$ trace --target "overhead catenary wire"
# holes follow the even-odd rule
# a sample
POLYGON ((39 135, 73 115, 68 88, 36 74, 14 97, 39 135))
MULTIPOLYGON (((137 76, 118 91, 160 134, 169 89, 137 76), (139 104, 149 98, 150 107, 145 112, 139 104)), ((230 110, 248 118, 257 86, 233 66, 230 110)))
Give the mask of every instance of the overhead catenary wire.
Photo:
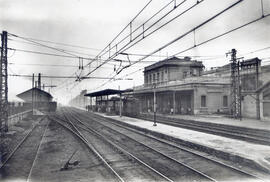
MULTIPOLYGON (((189 48, 179 52, 169 57, 177 56, 177 55, 188 51, 189 50, 193 49, 193 48, 197 47, 214 40, 230 33, 244 27, 256 22, 262 19, 266 18, 270 16, 270 14, 268 14, 264 16, 256 19, 254 20, 239 26, 226 32, 214 37, 200 43, 195 46, 193 46, 189 48)), ((256 52, 264 50, 269 49, 270 47, 267 47, 260 49, 246 53, 244 54, 249 54, 253 52, 256 52)), ((109 80, 104 84, 102 84, 102 86, 106 85, 106 84, 112 80, 113 79, 109 80)), ((112 78, 116 77, 117 75, 116 73, 112 78)), ((131 63, 134 64, 136 64, 136 62, 131 63)), ((143 69, 140 69, 137 71, 141 70, 143 69)), ((211 59, 210 57, 209 59, 211 59)))
MULTIPOLYGON (((18 63, 10 62, 7 64, 15 66, 31 66, 46 67, 53 67, 57 68, 58 67, 63 67, 61 68, 66 67, 72 67, 76 68, 79 66, 75 65, 61 64, 43 64, 27 63, 18 63)), ((102 67, 102 69, 112 69, 112 67, 102 67)))
POLYGON ((143 12, 152 1, 153 0, 149 0, 151 1, 147 1, 149 2, 136 14, 134 18, 132 18, 132 19, 118 34, 108 43, 110 44, 106 44, 108 45, 103 49, 100 52, 96 57, 97 58, 101 55, 99 54, 103 54, 101 53, 106 50, 113 42, 115 40, 130 26, 130 22, 132 22, 143 12))
MULTIPOLYGON (((205 43, 206 43, 210 41, 213 41, 211 40, 210 40, 206 42, 205 40, 205 43)), ((149 55, 148 57, 152 56, 153 55, 149 55)), ((146 56, 148 55, 144 55, 142 56, 146 56)), ((201 42, 200 45, 203 45, 201 44, 202 42, 201 42)), ((187 51, 189 50, 184 50, 187 51)), ((198 46, 197 44, 196 46, 198 46)), ((180 52, 179 54, 181 54, 180 52)), ((214 59, 213 57, 212 59, 214 59)), ((223 36, 223 35, 222 34, 222 36, 223 36)), ((218 38, 218 37, 217 36, 217 38, 218 38)), ((214 39, 213 38, 213 40, 214 40, 214 39)), ((194 47, 193 46, 193 48, 194 48, 194 47)), ((130 55, 131 55, 131 54, 130 53, 130 55)), ((75 56, 74 55, 74 57, 75 57, 75 56)), ((206 57, 206 59, 207 59, 207 58, 206 57)), ((123 61, 124 61, 124 60, 123 59, 123 61)), ((204 43, 203 43, 203 44, 204 44, 204 43)))
MULTIPOLYGON (((133 41, 135 40, 142 35, 143 35, 143 38, 140 40, 142 40, 147 37, 144 34, 145 32, 156 24, 164 18, 173 11, 177 9, 181 5, 185 2, 187 1, 185 0, 183 1, 175 7, 160 18, 146 29, 145 28, 145 24, 155 17, 156 16, 169 5, 173 2, 175 1, 173 0, 172 0, 153 15, 138 27, 130 33, 134 33, 133 34, 142 27, 143 27, 143 32, 138 35, 134 38, 133 37, 133 41)), ((119 50, 111 56, 106 61, 106 63, 110 61, 111 59, 115 57, 119 54, 120 50, 119 50)), ((128 35, 125 37, 114 46, 116 46, 120 43, 122 42, 130 36, 128 35)), ((121 50, 128 46, 132 41, 124 45, 121 49, 121 50)), ((137 41, 134 45, 133 43, 131 47, 138 43, 140 41, 137 41)), ((105 53, 108 52, 107 50, 105 53)), ((101 66, 104 64, 99 65, 101 66)), ((92 62, 88 63, 89 64, 92 62)), ((93 71, 95 71, 94 69, 93 71)))
MULTIPOLYGON (((143 40, 145 38, 151 35, 157 31, 173 21, 183 15, 197 6, 205 0, 200 0, 202 1, 198 1, 190 7, 185 10, 171 19, 160 26, 149 33, 145 35, 144 35, 146 31, 147 31, 151 28, 161 20, 171 13, 173 11, 183 3, 186 1, 182 1, 182 3, 178 4, 175 9, 173 9, 167 13, 162 17, 146 29, 145 30, 143 33, 143 39, 140 39, 135 42, 129 46, 127 45, 123 47, 120 51, 124 52, 132 47, 136 44, 143 40)), ((139 38, 142 34, 138 34, 140 35, 136 35, 138 36, 133 39, 135 39, 139 38)))
MULTIPOLYGON (((156 53, 161 50, 162 50, 170 45, 183 38, 194 31, 195 30, 201 27, 218 17, 229 10, 230 9, 238 4, 244 0, 240 0, 227 7, 218 13, 208 19, 195 27, 189 30, 183 34, 179 36, 171 41, 167 43, 161 47, 157 49, 149 54, 148 54, 142 58, 141 58, 138 60, 132 63, 131 63, 130 67, 131 66, 149 57, 149 55, 152 55, 156 53)), ((116 73, 116 75, 114 77, 118 75, 116 73)), ((109 79, 108 82, 110 81, 109 79)), ((198 45, 197 46, 198 48, 198 45)))
MULTIPOLYGON (((75 56, 70 56, 61 54, 57 54, 45 52, 36 51, 23 49, 12 48, 8 48, 8 50, 11 50, 21 52, 36 54, 48 56, 52 56, 66 58, 76 59, 77 62, 78 57, 75 56)), ((85 57, 81 57, 81 56, 78 58, 81 58, 85 60, 94 60, 94 58, 85 57)), ((116 59, 112 59, 112 61, 117 62, 119 61, 116 59)), ((121 61, 124 62, 129 62, 131 61, 123 60, 121 61)), ((107 61, 103 59, 99 59, 99 60, 105 62, 103 61, 107 61)), ((146 61, 148 62, 144 62, 147 63, 152 62, 154 61, 146 61)), ((112 63, 108 63, 106 64, 115 65, 112 63)), ((1 50, 1 46, 0 48, 1 50)))
MULTIPOLYGON (((172 44, 176 42, 185 37, 191 33, 195 30, 196 30, 210 22, 221 15, 229 10, 243 1, 244 0, 238 0, 238 1, 227 7, 218 13, 208 19, 200 24, 189 30, 183 34, 179 36, 171 41, 167 43, 161 47, 155 50, 146 56, 145 55, 142 59, 141 57, 138 61, 133 62, 133 64, 137 64, 136 63, 141 61, 149 57, 149 55, 155 54, 156 53, 162 50, 172 44)), ((198 45, 197 46, 198 48, 198 45)))
MULTIPOLYGON (((218 13, 208 19, 195 27, 181 35, 159 48, 149 54, 146 55, 148 56, 145 56, 134 62, 129 66, 131 66, 149 57, 149 55, 152 55, 156 53, 161 50, 162 50, 168 46, 183 38, 194 31, 195 30, 201 27, 210 22, 224 13, 228 11, 228 10, 242 2, 244 0, 238 0, 238 1, 227 7, 218 13)), ((101 85, 103 86, 110 82, 113 78, 114 78, 119 74, 115 74, 113 77, 103 84, 101 85)), ((87 76, 91 74, 91 72, 87 74, 87 76)), ((97 66, 96 70, 98 68, 97 66)), ((198 45, 197 46, 198 48, 198 45)))
MULTIPOLYGON (((52 44, 65 46, 74 48, 78 48, 90 50, 100 51, 102 49, 93 48, 82 46, 81 46, 70 44, 63 43, 51 41, 38 39, 34 38, 26 37, 24 37, 30 40, 41 42, 49 43, 52 44)), ((29 42, 25 42, 19 41, 17 42, 27 43, 29 42)), ((11 39, 9 40, 14 40, 12 39, 11 39)), ((16 40, 15 40, 13 41, 18 41, 16 40)))
MULTIPOLYGON (((86 74, 87 77, 89 75, 108 62, 118 55, 121 51, 123 52, 127 50, 135 45, 145 38, 146 36, 144 36, 144 37, 134 43, 127 48, 126 47, 131 43, 128 43, 115 53, 109 58, 98 66, 96 67, 97 68, 86 74)), ((201 0, 203 1, 200 1, 196 3, 191 7, 189 8, 185 11, 181 13, 182 14, 178 16, 178 17, 189 11, 193 8, 197 6, 199 4, 203 2, 205 0, 201 0)), ((165 26, 166 23, 162 25, 158 28, 147 35, 148 36, 150 36, 150 35, 164 26, 165 26)), ((165 17, 170 13, 165 14, 162 18, 161 18, 155 22, 155 23, 150 26, 151 27, 165 17)), ((143 32, 138 35, 132 40, 136 39, 141 36, 146 30, 144 30, 144 32, 143 32)), ((177 7, 179 7, 183 3, 186 1, 182 1, 177 7)), ((171 13, 174 9, 170 11, 171 13)), ((170 22, 174 20, 174 19, 170 21, 170 22)), ((92 62, 88 63, 89 64, 92 62)))
MULTIPOLYGON (((60 76, 46 75, 42 75, 42 78, 55 78, 60 79, 71 78, 75 78, 75 79, 78 77, 74 76, 60 76)), ((28 74, 30 75, 24 74, 10 74, 7 76, 20 77, 32 77, 32 75, 28 74)), ((93 76, 91 77, 86 77, 83 79, 110 79, 112 78, 106 77, 101 77, 93 76)), ((126 80, 132 80, 131 78, 127 78, 126 80)), ((118 79, 121 80, 123 79, 118 79)))
MULTIPOLYGON (((139 36, 138 35, 133 39, 129 42, 131 42, 133 41, 143 34, 149 29, 155 25, 165 17, 173 11, 177 9, 181 5, 185 2, 188 0, 185 0, 181 2, 181 3, 175 6, 174 7, 174 8, 164 15, 154 23, 146 29, 145 28, 145 24, 146 24, 166 8, 171 4, 176 1, 174 0, 172 0, 164 6, 154 14, 148 19, 135 29, 134 30, 130 32, 130 34, 129 34, 120 40, 120 41, 115 44, 115 46, 118 45, 128 38, 129 38, 130 35, 131 34, 133 34, 137 31, 143 27, 143 32, 139 34, 139 36)), ((101 55, 101 56, 107 53, 109 51, 107 51, 101 55)), ((113 46, 111 49, 112 49, 115 47, 113 46)), ((145 38, 144 34, 143 37, 144 38, 145 38)))
POLYGON ((200 43, 199 43, 195 46, 190 47, 182 51, 180 51, 172 55, 172 56, 176 56, 183 53, 188 51, 194 48, 202 45, 214 40, 226 35, 237 30, 249 25, 256 22, 260 20, 268 17, 269 15, 270 17, 270 14, 268 14, 264 16, 251 21, 247 23, 241 25, 235 28, 230 30, 218 35, 218 36, 213 37, 207 40, 200 43))
POLYGON ((69 55, 74 56, 78 58, 81 57, 77 55, 69 52, 66 52, 65 50, 53 47, 40 43, 24 37, 10 33, 7 34, 11 36, 12 36, 28 41, 39 45, 45 47, 49 49, 56 50, 56 51, 64 53, 69 55))
MULTIPOLYGON (((81 55, 88 56, 94 57, 95 55, 82 52, 75 51, 73 50, 69 50, 61 48, 58 48, 66 52, 75 53, 80 55, 77 56, 81 55)), ((32 45, 41 47, 45 47, 44 46, 39 44, 30 42, 24 41, 14 39, 10 39, 9 37, 8 41, 9 40, 21 43, 32 45)), ((32 38, 27 38, 30 39, 32 38)), ((74 57, 76 57, 75 55, 74 57)), ((81 57, 83 56, 79 56, 81 57)))

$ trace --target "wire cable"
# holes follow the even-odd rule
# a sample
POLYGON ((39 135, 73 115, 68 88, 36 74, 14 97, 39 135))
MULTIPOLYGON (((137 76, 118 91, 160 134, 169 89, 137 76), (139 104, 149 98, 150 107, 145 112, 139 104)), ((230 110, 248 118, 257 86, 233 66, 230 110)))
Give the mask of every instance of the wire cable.
MULTIPOLYGON (((54 41, 42 40, 34 38, 24 37, 24 38, 35 41, 49 43, 59 45, 70 47, 77 48, 85 49, 89 50, 100 51, 101 49, 87 47, 75 45, 63 43, 55 42, 54 41)), ((18 41, 18 42, 27 43, 27 42, 18 41)), ((16 41, 18 40, 13 40, 16 41)))
POLYGON ((140 12, 136 14, 134 18, 130 21, 131 22, 127 24, 110 42, 107 46, 103 49, 102 50, 96 57, 97 58, 99 57, 101 53, 107 49, 113 42, 115 40, 130 26, 130 23, 134 21, 146 8, 152 1, 153 0, 151 0, 139 11, 140 12))
MULTIPOLYGON (((124 46, 108 59, 104 62, 98 66, 95 68, 97 69, 95 69, 85 75, 88 76, 102 66, 111 60, 118 55, 119 55, 119 52, 122 51, 122 53, 132 47, 138 43, 145 38, 141 38, 141 39, 137 41, 127 48, 124 47, 126 47, 131 43, 128 43, 124 46)), ((189 11, 193 8, 195 7, 200 3, 204 1, 205 0, 203 0, 199 2, 194 4, 191 8, 189 8, 185 11, 182 13, 180 14, 182 15, 188 11, 189 11)), ((163 16, 163 17, 158 20, 157 19, 157 23, 159 21, 163 18, 169 14, 167 12, 167 14, 163 16)), ((144 32, 142 33, 140 33, 135 39, 141 36, 144 32)), ((182 1, 178 6, 179 7, 183 3, 186 1, 182 1)), ((150 34, 147 35, 149 36, 156 31, 158 30, 155 30, 150 34)), ((162 27, 157 28, 159 29, 162 27)), ((88 63, 89 64, 92 62, 88 63)), ((171 10, 170 12, 172 12, 171 10)))
POLYGON ((256 19, 247 23, 244 24, 235 28, 225 32, 219 35, 209 39, 200 43, 195 46, 190 47, 182 51, 178 52, 175 54, 170 57, 176 56, 180 54, 190 50, 194 48, 202 45, 214 40, 226 35, 237 30, 249 25, 256 22, 260 20, 268 17, 269 15, 270 17, 270 14, 268 14, 264 16, 256 19))
MULTIPOLYGON (((228 34, 232 32, 242 28, 246 26, 256 22, 262 19, 267 18, 270 14, 268 14, 264 16, 256 19, 254 20, 237 27, 233 29, 219 35, 209 39, 205 41, 198 44, 196 45, 198 46, 193 46, 189 48, 179 52, 169 57, 168 59, 172 57, 177 56, 177 55, 185 52, 194 48, 202 45, 209 42, 214 40, 218 38, 228 34)), ((106 85, 109 82, 114 78, 118 75, 117 74, 113 76, 111 80, 109 80, 104 84, 102 86, 106 85)), ((256 50, 254 51, 259 51, 268 49, 270 47, 266 47, 266 48, 256 50)), ((134 61, 132 64, 136 64, 134 61)), ((140 68, 139 70, 141 70, 140 68)))
POLYGON ((50 49, 58 51, 69 55, 74 56, 78 58, 79 58, 81 57, 77 55, 72 53, 67 52, 64 50, 56 48, 43 44, 37 42, 27 38, 21 37, 21 36, 9 33, 7 34, 24 40, 34 43, 47 48, 50 49))
MULTIPOLYGON (((46 75, 42 75, 42 78, 53 78, 60 79, 71 78, 75 78, 75 79, 78 77, 74 76, 60 76, 46 75)), ((20 77, 32 77, 32 75, 22 74, 10 74, 7 76, 20 77)), ((83 79, 110 79, 112 78, 106 77, 99 77, 95 76, 97 77, 86 77, 83 79)), ((131 80, 130 78, 126 80, 131 80)))

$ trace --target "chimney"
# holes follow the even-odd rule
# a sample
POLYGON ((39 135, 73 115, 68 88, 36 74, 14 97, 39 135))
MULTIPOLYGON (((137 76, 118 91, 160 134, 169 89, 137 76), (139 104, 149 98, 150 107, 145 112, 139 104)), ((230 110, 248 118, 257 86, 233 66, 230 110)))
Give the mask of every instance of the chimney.
POLYGON ((41 89, 41 74, 39 72, 38 77, 38 88, 41 89))
POLYGON ((191 61, 191 58, 187 56, 185 56, 184 59, 186 61, 191 61))

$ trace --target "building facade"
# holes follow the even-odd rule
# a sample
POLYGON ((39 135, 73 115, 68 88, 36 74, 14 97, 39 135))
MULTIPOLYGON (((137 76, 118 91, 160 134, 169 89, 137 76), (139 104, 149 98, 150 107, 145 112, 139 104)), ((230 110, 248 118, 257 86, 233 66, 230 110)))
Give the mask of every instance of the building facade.
MULTIPOLYGON (((269 120, 269 108, 270 102, 269 96, 270 90, 269 86, 270 78, 270 65, 261 66, 261 60, 256 57, 256 58, 249 59, 245 60, 240 63, 240 69, 239 73, 240 77, 241 93, 241 113, 242 117, 247 118, 254 118, 266 120, 269 120)), ((202 76, 215 77, 221 77, 226 78, 230 81, 231 75, 230 63, 226 65, 209 71, 204 72, 202 76)))
POLYGON ((134 97, 138 98, 140 102, 140 112, 153 112, 155 107, 154 104, 154 100, 156 100, 156 112, 166 114, 194 114, 225 113, 229 112, 230 101, 229 97, 230 93, 230 84, 228 80, 221 77, 214 77, 202 76, 204 65, 200 62, 186 57, 182 59, 173 56, 173 58, 167 59, 146 67, 144 71, 144 85, 134 88, 134 97), (156 98, 153 98, 155 94, 156 98))

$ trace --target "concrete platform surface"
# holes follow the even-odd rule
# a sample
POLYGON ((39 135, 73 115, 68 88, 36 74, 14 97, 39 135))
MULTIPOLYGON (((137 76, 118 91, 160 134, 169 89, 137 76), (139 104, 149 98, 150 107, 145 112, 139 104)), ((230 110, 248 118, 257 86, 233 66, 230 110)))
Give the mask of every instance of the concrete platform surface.
POLYGON ((161 116, 165 116, 165 117, 181 119, 198 121, 200 122, 204 122, 220 124, 236 126, 249 128, 260 129, 269 130, 270 132, 270 121, 264 120, 265 121, 255 119, 243 118, 242 120, 238 119, 230 118, 220 115, 178 115, 159 115, 161 116))
POLYGON ((183 140, 193 143, 205 146, 220 151, 246 159, 253 162, 266 170, 270 171, 270 146, 261 145, 238 140, 214 135, 181 128, 176 127, 158 123, 157 126, 153 126, 153 123, 145 120, 133 118, 122 116, 123 117, 115 116, 106 116, 108 115, 97 113, 100 115, 111 118, 120 122, 124 122, 129 124, 149 130, 157 132, 177 138, 183 140))

